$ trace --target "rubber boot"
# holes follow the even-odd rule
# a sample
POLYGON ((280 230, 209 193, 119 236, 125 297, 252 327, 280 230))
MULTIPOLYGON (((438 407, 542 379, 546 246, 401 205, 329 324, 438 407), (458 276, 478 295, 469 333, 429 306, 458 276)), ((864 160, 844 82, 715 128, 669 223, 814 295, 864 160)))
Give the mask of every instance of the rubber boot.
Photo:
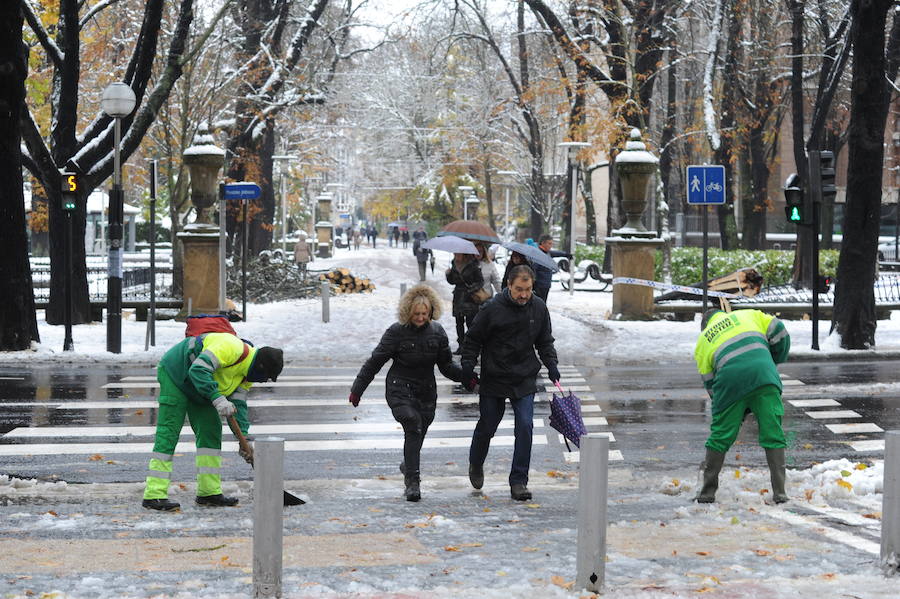
POLYGON ((407 501, 413 502, 417 502, 421 499, 420 486, 420 478, 418 470, 404 475, 405 487, 404 495, 407 501))
POLYGON ((715 451, 707 448, 705 460, 701 465, 702 479, 702 487, 695 499, 699 503, 713 503, 718 486, 718 478, 724 462, 725 457, 725 453, 715 451))
POLYGON ((779 504, 787 502, 789 499, 785 491, 786 472, 785 467, 785 448, 777 448, 775 449, 765 449, 770 476, 774 503, 779 504))

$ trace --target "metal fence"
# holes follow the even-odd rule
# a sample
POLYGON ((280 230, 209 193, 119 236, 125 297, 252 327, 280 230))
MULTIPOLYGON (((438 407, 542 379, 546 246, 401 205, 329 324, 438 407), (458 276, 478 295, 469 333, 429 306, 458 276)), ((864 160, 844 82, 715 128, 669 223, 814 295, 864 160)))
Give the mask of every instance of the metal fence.
MULTIPOLYGON (((150 296, 151 270, 149 266, 136 266, 123 270, 122 285, 122 300, 149 300, 150 296)), ((88 266, 86 270, 87 274, 89 301, 94 302, 105 302, 107 294, 107 287, 108 271, 107 267, 88 266)), ((36 302, 49 301, 50 289, 50 270, 49 265, 32 265, 32 276, 34 292, 36 302)), ((156 271, 156 296, 158 300, 172 299, 173 272, 171 266, 157 266, 156 271)))

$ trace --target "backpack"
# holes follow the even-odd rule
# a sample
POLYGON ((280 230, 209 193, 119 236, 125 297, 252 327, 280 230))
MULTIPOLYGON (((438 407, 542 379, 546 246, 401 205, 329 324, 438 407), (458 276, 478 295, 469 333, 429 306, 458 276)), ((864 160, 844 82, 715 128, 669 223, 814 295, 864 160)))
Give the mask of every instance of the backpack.
MULTIPOLYGON (((228 333, 237 337, 237 333, 233 327, 225 314, 200 314, 187 317, 187 324, 185 334, 186 337, 196 337, 198 341, 194 342, 202 348, 203 338, 207 333, 228 333)), ((228 368, 237 364, 244 360, 249 353, 249 346, 247 341, 242 339, 244 346, 242 354, 235 362, 226 366, 228 368)))

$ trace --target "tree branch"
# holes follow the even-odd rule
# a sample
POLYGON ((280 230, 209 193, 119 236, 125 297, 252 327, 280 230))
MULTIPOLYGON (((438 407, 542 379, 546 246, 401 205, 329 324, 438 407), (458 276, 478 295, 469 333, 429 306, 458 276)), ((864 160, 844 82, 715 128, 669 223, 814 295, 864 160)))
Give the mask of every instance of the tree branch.
POLYGON ((62 51, 50 37, 34 10, 31 0, 21 0, 22 9, 26 20, 52 63, 57 70, 63 67, 64 55, 62 51))

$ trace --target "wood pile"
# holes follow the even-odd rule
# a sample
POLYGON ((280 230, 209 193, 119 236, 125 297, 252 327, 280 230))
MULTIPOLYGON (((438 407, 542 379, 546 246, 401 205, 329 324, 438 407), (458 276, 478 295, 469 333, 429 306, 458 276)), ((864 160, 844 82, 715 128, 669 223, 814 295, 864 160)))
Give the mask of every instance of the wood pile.
POLYGON ((327 280, 331 283, 334 293, 339 294, 370 292, 375 289, 375 285, 367 278, 355 276, 346 268, 336 268, 328 272, 320 275, 318 280, 323 281, 327 280))
MULTIPOLYGON (((743 268, 726 275, 709 279, 707 290, 736 294, 751 297, 757 294, 761 289, 763 282, 762 276, 753 268, 743 268)), ((655 301, 684 300, 699 300, 702 296, 676 291, 672 291, 656 297, 655 301)), ((703 288, 702 280, 685 286, 703 288)))

